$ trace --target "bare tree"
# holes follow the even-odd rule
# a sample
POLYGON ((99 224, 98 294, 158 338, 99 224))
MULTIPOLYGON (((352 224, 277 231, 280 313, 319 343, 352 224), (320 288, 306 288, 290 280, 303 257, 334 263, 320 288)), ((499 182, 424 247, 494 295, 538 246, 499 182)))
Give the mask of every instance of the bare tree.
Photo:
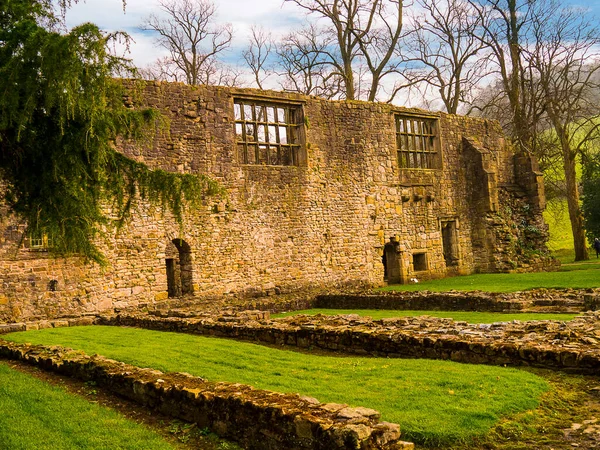
POLYGON ((158 72, 176 79, 184 79, 189 84, 218 84, 219 80, 227 76, 218 69, 223 68, 218 64, 215 57, 229 47, 233 36, 231 25, 217 25, 213 23, 216 15, 216 7, 208 0, 161 0, 159 4, 166 18, 154 14, 147 17, 142 25, 142 29, 158 32, 157 44, 169 52, 169 58, 160 60, 158 64, 161 68, 158 72))
POLYGON ((523 55, 523 48, 527 47, 531 38, 532 19, 544 5, 544 0, 470 0, 471 4, 481 19, 476 35, 491 53, 490 62, 495 68, 495 72, 502 84, 502 93, 505 97, 511 114, 510 133, 514 142, 520 151, 535 153, 535 132, 538 120, 543 112, 530 69, 523 55))
POLYGON ((573 236, 576 260, 588 259, 588 253, 582 213, 580 207, 579 190, 576 173, 576 162, 590 142, 600 137, 600 106, 594 97, 600 91, 597 76, 600 72, 600 30, 592 19, 588 18, 583 11, 571 8, 561 8, 557 3, 550 1, 545 14, 535 15, 533 22, 533 33, 536 45, 524 50, 539 83, 545 112, 544 119, 551 131, 545 134, 554 141, 554 146, 560 150, 565 180, 566 197, 573 236))
POLYGON ((242 55, 248 66, 252 72, 254 77, 254 81, 259 89, 263 89, 263 84, 271 74, 267 64, 274 47, 274 45, 271 34, 261 27, 252 26, 250 40, 248 47, 243 51, 242 55))
POLYGON ((495 111, 503 119, 503 110, 509 111, 510 125, 508 129, 519 151, 532 153, 546 161, 560 160, 573 237, 576 260, 587 259, 588 253, 579 202, 579 193, 575 170, 576 160, 588 142, 599 134, 596 118, 600 113, 597 102, 592 100, 599 87, 594 75, 598 72, 600 36, 599 31, 591 18, 587 19, 583 11, 568 7, 555 0, 469 0, 483 19, 477 36, 491 51, 491 62, 496 66, 500 89, 490 102, 482 106, 486 112, 495 111))
POLYGON ((145 67, 138 69, 139 73, 143 79, 148 80, 175 81, 185 81, 184 74, 178 71, 176 66, 172 62, 172 60, 168 55, 157 59, 154 63, 150 64, 145 67))
POLYGON ((467 0, 417 0, 422 12, 410 16, 414 27, 407 40, 408 60, 422 69, 406 73, 408 77, 417 83, 422 80, 439 93, 447 113, 456 114, 460 106, 468 101, 467 97, 486 73, 485 64, 486 60, 482 55, 484 45, 475 33, 483 19, 467 0))
POLYGON ((383 79, 390 74, 397 72, 399 62, 397 50, 402 31, 403 0, 284 0, 295 4, 309 13, 330 23, 319 32, 326 35, 331 45, 324 53, 324 64, 331 65, 331 72, 342 79, 345 99, 357 99, 357 66, 362 63, 368 72, 368 86, 364 97, 370 101, 375 101, 383 79))
POLYGON ((278 64, 281 70, 277 73, 283 78, 280 86, 285 90, 299 92, 308 95, 314 95, 329 99, 336 98, 343 92, 342 78, 333 68, 330 62, 331 55, 329 54, 330 42, 328 36, 321 34, 314 24, 309 24, 302 29, 285 36, 277 46, 276 51, 279 59, 278 64))

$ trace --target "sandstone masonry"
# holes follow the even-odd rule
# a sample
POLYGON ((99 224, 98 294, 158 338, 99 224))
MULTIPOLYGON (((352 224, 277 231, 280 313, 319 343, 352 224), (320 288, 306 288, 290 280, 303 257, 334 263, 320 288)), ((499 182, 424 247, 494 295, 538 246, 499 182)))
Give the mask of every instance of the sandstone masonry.
POLYGON ((365 102, 330 101, 288 93, 154 82, 146 83, 139 101, 134 95, 124 100, 130 107, 151 106, 161 111, 167 121, 148 142, 119 142, 123 153, 154 168, 177 172, 206 174, 224 185, 226 196, 207 199, 205 207, 187 212, 182 227, 158 207, 140 203, 128 225, 116 234, 109 230, 100 245, 111 264, 104 269, 75 258, 54 258, 45 249, 46 240, 31 240, 24 225, 3 214, 0 224, 0 322, 13 322, 87 314, 157 302, 176 296, 248 296, 351 285, 370 286, 478 272, 545 270, 555 268, 544 249, 547 229, 540 214, 544 207, 543 183, 535 161, 524 155, 515 156, 496 122, 365 102))

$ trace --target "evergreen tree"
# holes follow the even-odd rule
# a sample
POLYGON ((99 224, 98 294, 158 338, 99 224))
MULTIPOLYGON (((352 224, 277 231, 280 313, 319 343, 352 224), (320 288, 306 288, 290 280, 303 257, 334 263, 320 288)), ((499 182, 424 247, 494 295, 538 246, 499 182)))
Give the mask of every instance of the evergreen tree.
POLYGON ((5 202, 9 210, 27 223, 29 232, 43 232, 52 237, 54 251, 64 254, 79 254, 103 263, 102 254, 94 243, 100 232, 109 221, 107 209, 123 222, 137 198, 148 199, 168 207, 180 221, 185 202, 197 203, 203 196, 217 192, 219 187, 207 177, 153 171, 115 151, 114 145, 117 137, 137 138, 156 123, 158 115, 156 111, 128 108, 123 105, 124 88, 122 81, 114 78, 115 73, 133 77, 136 72, 130 61, 112 54, 109 49, 116 39, 128 39, 123 33, 106 34, 90 22, 64 32, 64 11, 70 2, 62 0, 62 13, 54 11, 51 0, 0 0, 0 175, 5 202))

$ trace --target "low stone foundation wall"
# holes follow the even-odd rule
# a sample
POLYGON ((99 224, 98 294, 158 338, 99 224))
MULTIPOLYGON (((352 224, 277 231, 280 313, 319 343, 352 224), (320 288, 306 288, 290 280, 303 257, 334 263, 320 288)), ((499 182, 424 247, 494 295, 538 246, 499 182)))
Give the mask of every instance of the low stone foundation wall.
POLYGON ((471 292, 431 292, 427 291, 409 292, 391 291, 393 292, 349 293, 326 295, 317 295, 313 302, 313 308, 350 309, 420 310, 430 310, 496 312, 579 312, 589 309, 596 309, 589 306, 595 302, 600 305, 600 292, 594 292, 599 290, 591 290, 585 291, 570 289, 537 289, 533 290, 511 293, 494 293, 477 291, 471 292))
POLYGON ((399 425, 379 421, 380 413, 367 408, 351 408, 346 405, 334 404, 322 404, 318 400, 294 394, 284 394, 256 389, 246 385, 220 382, 214 383, 183 373, 163 373, 156 370, 140 368, 97 356, 88 356, 81 352, 59 347, 48 347, 19 344, 0 340, 0 358, 19 360, 62 374, 88 381, 95 381, 98 385, 124 397, 168 415, 212 429, 219 435, 236 440, 247 449, 412 449, 414 444, 400 441, 399 425))
POLYGON ((206 316, 199 318, 152 317, 145 315, 121 315, 100 317, 98 323, 106 325, 139 327, 148 329, 189 333, 246 340, 268 344, 283 345, 381 357, 396 357, 444 359, 468 363, 499 365, 524 365, 583 373, 597 374, 600 370, 600 312, 589 312, 569 322, 550 321, 514 322, 491 324, 474 324, 424 316, 374 320, 356 315, 342 316, 311 316, 301 315, 272 320, 266 319, 266 313, 257 312, 256 316, 248 315, 224 317, 206 316))

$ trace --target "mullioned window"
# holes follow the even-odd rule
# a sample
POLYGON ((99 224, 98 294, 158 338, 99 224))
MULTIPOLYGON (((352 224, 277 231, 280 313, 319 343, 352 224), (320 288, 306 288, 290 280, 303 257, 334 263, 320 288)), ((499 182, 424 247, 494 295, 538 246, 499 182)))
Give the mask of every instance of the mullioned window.
POLYGON ((395 116, 396 130, 396 144, 398 156, 398 163, 400 168, 413 169, 438 169, 442 166, 439 151, 439 143, 437 119, 435 118, 402 115, 398 114, 395 116))
POLYGON ((301 130, 301 106, 242 99, 235 99, 234 104, 235 130, 239 162, 243 164, 256 165, 269 165, 296 166, 300 165, 303 144, 301 130))

